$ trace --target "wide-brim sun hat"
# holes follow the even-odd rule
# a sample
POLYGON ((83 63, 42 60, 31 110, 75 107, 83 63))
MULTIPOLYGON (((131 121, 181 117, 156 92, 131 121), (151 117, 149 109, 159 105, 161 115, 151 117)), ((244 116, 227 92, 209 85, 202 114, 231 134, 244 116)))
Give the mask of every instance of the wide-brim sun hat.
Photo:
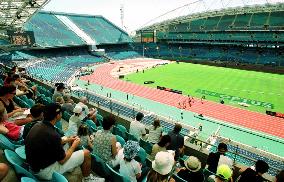
POLYGON ((193 156, 189 156, 185 162, 184 161, 185 166, 189 171, 196 172, 200 170, 201 168, 201 163, 199 159, 193 156))
POLYGON ((155 159, 152 163, 152 169, 158 173, 162 175, 164 175, 169 174, 173 167, 174 163, 174 157, 171 153, 167 152, 158 152, 155 157, 155 159))
POLYGON ((217 170, 216 175, 217 176, 225 180, 229 180, 231 177, 233 172, 232 171, 228 165, 223 165, 225 164, 218 166, 217 170))

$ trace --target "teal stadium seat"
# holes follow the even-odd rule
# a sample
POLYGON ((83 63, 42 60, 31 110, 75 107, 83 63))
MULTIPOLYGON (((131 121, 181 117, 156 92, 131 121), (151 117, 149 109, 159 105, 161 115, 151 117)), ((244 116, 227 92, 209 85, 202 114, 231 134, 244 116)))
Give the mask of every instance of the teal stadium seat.
POLYGON ((86 120, 85 123, 90 129, 91 127, 92 133, 97 131, 98 130, 96 124, 91 120, 86 120))
POLYGON ((35 180, 37 180, 35 176, 31 173, 28 170, 24 160, 19 157, 16 153, 10 150, 6 149, 4 151, 5 156, 9 163, 13 166, 18 177, 26 176, 27 177, 31 178, 35 180))
POLYGON ((63 175, 56 172, 54 172, 53 175, 53 181, 58 182, 68 182, 68 181, 63 175))
POLYGON ((7 137, 2 134, 0 134, 0 148, 4 150, 4 149, 8 149, 13 151, 17 148, 21 146, 22 145, 15 144, 10 141, 7 137))
POLYGON ((121 175, 121 174, 117 172, 107 164, 106 165, 107 167, 110 172, 110 180, 113 182, 129 182, 131 181, 127 178, 121 175))
POLYGON ((127 140, 139 141, 139 139, 138 139, 133 135, 127 132, 126 131, 127 140))
POLYGON ((123 147, 126 142, 125 141, 121 136, 117 135, 116 136, 117 143, 118 141, 121 145, 123 147))
POLYGON ((106 163, 98 156, 92 153, 91 154, 92 161, 91 163, 92 167, 91 165, 92 172, 93 171, 98 175, 104 178, 108 178, 110 174, 110 172, 106 165, 106 163))
POLYGON ((175 181, 176 182, 187 182, 187 181, 183 179, 176 174, 172 174, 174 175, 172 176, 175 181))
POLYGON ((21 180, 21 182, 36 182, 36 180, 32 178, 26 177, 22 177, 21 180))
POLYGON ((139 144, 146 152, 146 153, 150 155, 152 151, 153 145, 153 144, 149 142, 142 139, 140 139, 139 144))

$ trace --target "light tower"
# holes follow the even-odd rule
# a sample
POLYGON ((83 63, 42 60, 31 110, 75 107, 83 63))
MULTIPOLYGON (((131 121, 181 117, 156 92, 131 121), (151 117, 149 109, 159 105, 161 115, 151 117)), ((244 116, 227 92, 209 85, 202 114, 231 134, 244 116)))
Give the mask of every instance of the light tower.
POLYGON ((125 5, 121 4, 120 9, 121 22, 121 26, 123 30, 124 28, 124 6, 125 5))

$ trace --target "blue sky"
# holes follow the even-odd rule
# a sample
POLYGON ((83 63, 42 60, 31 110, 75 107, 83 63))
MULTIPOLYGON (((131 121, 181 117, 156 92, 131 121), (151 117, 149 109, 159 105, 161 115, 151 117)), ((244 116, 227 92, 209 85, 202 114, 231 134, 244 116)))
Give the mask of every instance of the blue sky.
POLYGON ((122 27, 120 11, 122 4, 124 8, 124 25, 123 29, 129 32, 133 31, 145 25, 145 23, 149 22, 149 24, 171 18, 196 12, 215 9, 219 9, 225 7, 233 7, 256 4, 263 4, 267 2, 271 3, 280 2, 284 2, 284 0, 202 0, 204 1, 198 0, 51 0, 44 8, 43 10, 83 14, 101 15, 105 17, 120 27, 122 27), (163 14, 181 6, 185 6, 182 8, 180 8, 166 15, 156 19, 155 18, 163 14), (155 21, 148 22, 154 19, 155 21))

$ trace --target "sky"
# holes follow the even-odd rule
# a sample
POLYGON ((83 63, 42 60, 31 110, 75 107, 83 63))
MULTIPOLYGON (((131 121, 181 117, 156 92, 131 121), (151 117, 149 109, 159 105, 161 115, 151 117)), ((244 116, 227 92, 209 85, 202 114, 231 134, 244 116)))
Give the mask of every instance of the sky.
POLYGON ((130 33, 144 26, 145 26, 148 21, 147 25, 167 19, 190 14, 202 11, 205 11, 219 9, 226 7, 233 7, 256 4, 284 2, 284 0, 51 0, 42 10, 53 11, 71 13, 83 14, 96 15, 101 15, 103 16, 121 28, 125 30, 130 33), (124 16, 123 21, 123 27, 121 21, 121 7, 123 7, 124 16), (158 16, 165 14, 167 14, 160 17, 158 16), (175 9, 175 11, 171 11, 175 9))

